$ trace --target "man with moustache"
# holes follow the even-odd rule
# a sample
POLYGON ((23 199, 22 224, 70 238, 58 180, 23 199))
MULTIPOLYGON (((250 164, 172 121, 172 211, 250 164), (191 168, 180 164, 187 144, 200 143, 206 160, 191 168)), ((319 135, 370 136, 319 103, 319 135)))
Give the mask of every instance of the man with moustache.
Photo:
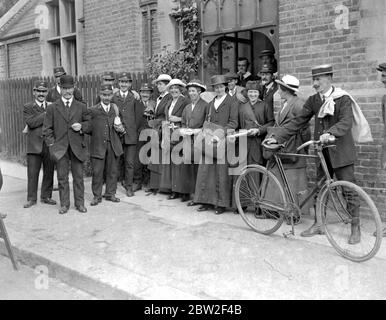
POLYGON ((86 105, 75 100, 74 95, 74 77, 67 75, 60 77, 60 87, 62 97, 51 105, 47 107, 46 115, 43 127, 43 135, 49 148, 51 157, 56 161, 57 167, 57 174, 59 187, 60 203, 61 207, 58 213, 62 215, 67 213, 70 207, 69 170, 71 165, 73 181, 75 206, 78 211, 82 213, 88 212, 84 205, 84 191, 83 168, 83 163, 87 158, 87 149, 84 134, 90 132, 90 114, 86 105))
POLYGON ((276 74, 277 72, 277 61, 274 55, 275 55, 275 51, 273 50, 266 49, 261 51, 259 57, 262 63, 262 65, 271 65, 273 70, 273 73, 276 74))
POLYGON ((278 89, 278 85, 277 84, 274 80, 274 74, 272 65, 264 64, 266 65, 263 65, 260 71, 261 81, 261 83, 264 87, 262 96, 260 98, 268 104, 268 106, 272 108, 274 105, 274 95, 278 89))
POLYGON ((46 99, 48 92, 48 87, 47 82, 39 80, 35 82, 33 92, 35 100, 25 105, 23 111, 24 121, 28 127, 27 134, 27 172, 28 180, 27 187, 28 191, 27 196, 27 202, 24 206, 24 208, 30 208, 37 204, 37 193, 40 169, 43 165, 43 178, 40 197, 43 204, 56 205, 56 201, 52 199, 54 167, 54 163, 50 157, 49 149, 45 141, 43 140, 42 129, 48 103, 46 99))
MULTIPOLYGON (((383 139, 382 150, 382 168, 386 170, 386 95, 384 95, 382 99, 381 107, 382 113, 382 119, 385 126, 384 129, 383 139)), ((378 71, 381 72, 381 80, 385 87, 386 89, 386 63, 381 63, 377 68, 378 71)), ((383 237, 386 237, 386 227, 383 231, 383 237)))
MULTIPOLYGON (((353 114, 351 98, 347 95, 343 95, 333 99, 335 105, 333 115, 329 114, 324 108, 326 99, 330 97, 334 97, 334 92, 341 90, 332 86, 333 69, 331 65, 322 65, 312 68, 313 87, 317 92, 314 96, 309 97, 300 113, 287 124, 281 127, 271 129, 272 134, 266 141, 268 144, 283 143, 306 127, 313 116, 315 116, 315 126, 314 139, 319 140, 323 143, 328 143, 333 137, 335 140, 336 148, 324 148, 323 153, 331 176, 335 175, 338 180, 343 180, 355 183, 354 168, 354 163, 356 159, 356 151, 353 136, 351 131, 353 123, 353 114)), ((359 243, 361 238, 360 230, 359 209, 360 205, 358 195, 349 191, 342 191, 347 203, 347 209, 353 217, 351 225, 351 234, 347 242, 353 245, 359 243)), ((302 232, 300 236, 307 237, 324 234, 324 231, 321 226, 321 222, 315 211, 315 222, 310 228, 302 232)), ((318 172, 318 179, 325 174, 320 166, 318 172)))
POLYGON ((102 202, 102 192, 104 173, 106 174, 106 185, 105 200, 117 203, 121 200, 115 196, 117 187, 118 169, 118 162, 119 158, 123 153, 122 145, 120 139, 120 134, 124 134, 124 129, 119 117, 119 111, 117 106, 111 103, 113 95, 113 89, 111 85, 102 85, 100 90, 101 102, 95 106, 90 108, 91 118, 91 134, 90 153, 93 170, 92 181, 92 190, 94 198, 90 206, 95 206, 102 202))
POLYGON ((136 164, 138 165, 139 160, 135 159, 138 157, 137 146, 139 134, 139 130, 142 126, 144 109, 142 104, 132 94, 129 89, 131 85, 128 83, 132 81, 128 73, 124 72, 118 76, 120 90, 113 95, 112 102, 118 106, 119 110, 126 133, 123 137, 124 163, 124 175, 126 194, 129 197, 134 197, 134 190, 138 190, 137 186, 141 184, 138 177, 135 177, 135 172, 136 164))
MULTIPOLYGON (((56 85, 49 90, 48 93, 46 100, 51 103, 55 102, 56 101, 61 98, 60 80, 61 76, 66 75, 66 73, 63 67, 62 66, 58 66, 53 69, 56 85)), ((79 89, 75 87, 74 90, 74 97, 77 101, 84 102, 82 95, 79 89)))

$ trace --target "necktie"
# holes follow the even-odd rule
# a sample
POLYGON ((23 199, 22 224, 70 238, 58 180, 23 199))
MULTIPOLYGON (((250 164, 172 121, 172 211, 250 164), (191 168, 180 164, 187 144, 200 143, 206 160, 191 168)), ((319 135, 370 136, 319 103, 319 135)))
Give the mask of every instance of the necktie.
POLYGON ((70 106, 70 104, 68 100, 66 102, 66 107, 69 108, 70 106))

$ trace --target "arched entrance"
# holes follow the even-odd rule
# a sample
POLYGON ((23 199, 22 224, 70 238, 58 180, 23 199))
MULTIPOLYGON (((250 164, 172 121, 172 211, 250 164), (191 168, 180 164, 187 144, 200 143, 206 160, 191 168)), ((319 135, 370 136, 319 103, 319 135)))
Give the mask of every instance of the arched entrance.
POLYGON ((250 72, 256 75, 261 66, 259 54, 263 49, 269 49, 276 52, 276 58, 278 58, 278 29, 277 25, 278 5, 278 0, 207 0, 202 2, 201 7, 201 18, 203 34, 202 47, 203 59, 201 69, 201 76, 205 83, 209 84, 210 77, 215 74, 222 74, 228 72, 237 72, 237 59, 240 57, 246 57, 251 63, 250 72))

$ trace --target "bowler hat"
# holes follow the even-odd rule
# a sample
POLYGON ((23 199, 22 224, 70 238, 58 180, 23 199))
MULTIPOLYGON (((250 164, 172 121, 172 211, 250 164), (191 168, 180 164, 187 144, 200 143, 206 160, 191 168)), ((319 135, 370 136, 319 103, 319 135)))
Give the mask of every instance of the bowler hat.
POLYGON ((63 67, 62 66, 58 66, 53 68, 53 72, 55 77, 59 77, 66 74, 66 73, 63 67))
POLYGON ((114 72, 110 71, 107 71, 102 74, 102 79, 107 80, 115 80, 115 76, 114 72))
POLYGON ((319 66, 313 67, 311 71, 312 71, 312 77, 318 76, 320 75, 333 74, 333 69, 332 65, 326 64, 325 65, 321 65, 319 66))
POLYGON ((101 85, 100 89, 100 93, 105 93, 110 94, 108 93, 113 93, 113 89, 111 85, 107 84, 102 84, 104 85, 101 85))
POLYGON ((213 86, 221 84, 227 85, 229 83, 229 79, 224 75, 215 75, 211 77, 211 86, 213 86))
POLYGON ((48 90, 48 83, 46 81, 40 80, 38 80, 34 82, 34 86, 33 89, 36 90, 48 90))
POLYGON ((205 85, 198 79, 195 79, 191 81, 186 85, 187 90, 190 87, 196 87, 200 88, 202 92, 205 92, 207 89, 205 85))
POLYGON ((382 72, 386 72, 386 63, 381 63, 377 68, 378 71, 382 72))
POLYGON ((263 90, 263 87, 261 85, 258 81, 248 81, 246 84, 246 90, 256 90, 260 92, 260 94, 263 90))
POLYGON ((259 55, 260 58, 264 56, 274 56, 275 52, 274 50, 266 49, 264 50, 262 50, 259 55))
POLYGON ((299 92, 299 88, 300 82, 297 78, 291 75, 284 75, 281 80, 275 80, 275 82, 295 92, 299 92))
POLYGON ((143 83, 140 89, 140 91, 151 91, 152 93, 153 89, 148 83, 144 83, 144 85, 143 83))
POLYGON ((70 75, 63 75, 60 79, 60 87, 65 88, 70 88, 74 87, 75 83, 74 78, 70 75))
POLYGON ((161 81, 163 81, 169 83, 172 79, 170 75, 165 74, 161 74, 161 76, 160 74, 156 80, 155 79, 153 83, 155 83, 155 84, 161 81))
POLYGON ((132 80, 132 78, 130 74, 126 72, 123 72, 119 74, 118 79, 119 80, 133 81, 132 80))
POLYGON ((179 79, 172 79, 168 84, 167 88, 169 89, 172 86, 177 85, 181 87, 186 87, 186 84, 182 81, 179 79))
POLYGON ((274 73, 273 66, 269 64, 264 64, 261 69, 260 72, 263 73, 272 73, 272 74, 274 73))

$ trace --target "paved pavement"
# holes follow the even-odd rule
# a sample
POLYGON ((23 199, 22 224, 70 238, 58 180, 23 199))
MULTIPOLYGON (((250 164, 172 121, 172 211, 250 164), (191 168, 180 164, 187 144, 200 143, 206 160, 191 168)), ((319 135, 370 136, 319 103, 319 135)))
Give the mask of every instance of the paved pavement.
MULTIPOLYGON (((0 165, 5 176, 4 187, 0 194, 0 212, 8 214, 6 225, 19 259, 30 266, 46 265, 51 276, 100 298, 139 299, 357 299, 386 299, 386 251, 384 243, 375 259, 359 264, 348 261, 339 256, 324 237, 286 239, 281 235, 288 230, 288 226, 284 226, 272 236, 263 236, 251 231, 238 216, 231 213, 216 217, 212 212, 199 213, 176 200, 168 201, 164 195, 146 196, 141 190, 134 199, 125 197, 120 187, 117 195, 123 200, 118 204, 104 202, 94 209, 88 206, 89 212, 82 215, 72 208, 67 216, 58 216, 58 208, 40 204, 28 210, 22 208, 26 195, 25 168, 13 163, 1 161, 0 165)), ((90 180, 86 179, 86 203, 92 200, 90 180)), ((308 219, 296 228, 298 234, 311 224, 308 219)), ((58 192, 53 196, 58 201, 58 192)))
POLYGON ((69 286, 54 279, 52 279, 46 276, 46 270, 43 268, 38 268, 34 270, 25 266, 21 266, 17 272, 14 271, 10 262, 6 257, 0 255, 0 300, 89 300, 94 298, 90 295, 70 287, 69 286))

